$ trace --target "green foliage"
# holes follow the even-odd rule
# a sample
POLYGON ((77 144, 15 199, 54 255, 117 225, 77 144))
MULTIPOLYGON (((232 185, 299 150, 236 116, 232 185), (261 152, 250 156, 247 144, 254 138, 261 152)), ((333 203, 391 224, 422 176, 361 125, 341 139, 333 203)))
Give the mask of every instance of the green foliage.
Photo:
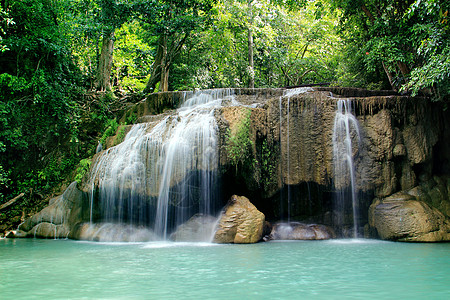
POLYGON ((115 141, 115 144, 120 144, 124 139, 126 135, 126 126, 122 125, 120 125, 117 134, 115 141))
POLYGON ((412 31, 415 35, 415 45, 418 57, 421 63, 412 70, 409 82, 403 86, 402 90, 409 91, 414 95, 425 89, 431 89, 435 100, 444 100, 450 93, 450 27, 448 11, 449 7, 448 3, 437 1, 416 1, 410 8, 407 15, 407 19, 413 19, 420 18, 421 22, 413 26, 412 31))
POLYGON ((405 88, 405 90, 411 90, 414 95, 418 94, 418 92, 426 88, 433 88, 434 90, 435 99, 442 100, 445 96, 450 94, 450 85, 449 81, 450 77, 450 45, 448 45, 438 53, 431 55, 425 64, 415 69, 411 73, 411 80, 405 88))
POLYGON ((7 1, 6 6, 9 16, 14 22, 2 27, 4 35, 1 43, 9 49, 0 53, 0 153, 0 164, 7 178, 7 184, 0 185, 0 193, 9 196, 32 190, 39 193, 49 192, 52 187, 61 181, 74 165, 78 157, 78 143, 80 107, 77 99, 81 98, 81 77, 71 58, 68 41, 58 25, 58 18, 61 12, 58 2, 46 0, 26 0, 22 1, 7 1))
POLYGON ((277 166, 278 166, 279 155, 279 151, 268 143, 266 139, 264 139, 261 145, 260 152, 260 157, 261 179, 261 183, 265 191, 269 191, 274 186, 277 184, 278 174, 277 166))
POLYGON ((177 90, 200 88, 229 87, 247 87, 248 75, 248 28, 252 29, 254 44, 254 70, 256 87, 276 87, 336 80, 336 69, 340 59, 339 52, 340 42, 335 32, 336 17, 330 14, 323 13, 324 8, 318 9, 313 3, 303 4, 288 9, 283 6, 274 5, 272 1, 267 0, 255 2, 252 8, 253 23, 249 23, 249 13, 247 1, 234 1, 230 0, 219 2, 215 7, 217 13, 214 17, 212 26, 206 30, 192 34, 185 47, 171 69, 171 86, 177 90))
POLYGON ((30 192, 48 193, 56 186, 63 182, 68 174, 73 170, 76 165, 77 159, 73 156, 60 153, 52 153, 52 157, 44 159, 46 160, 42 168, 36 168, 30 171, 21 178, 17 183, 17 190, 23 192, 30 192))
POLYGON ((213 10, 213 4, 218 0, 182 0, 178 1, 162 0, 154 1, 136 0, 133 5, 133 10, 141 22, 143 28, 148 31, 147 38, 156 51, 154 55, 155 60, 152 66, 151 73, 144 92, 157 91, 155 87, 158 82, 162 82, 158 90, 166 92, 169 88, 169 76, 174 60, 178 58, 183 47, 190 36, 209 27, 211 23, 213 10))
POLYGON ((93 80, 95 76, 99 53, 99 46, 102 33, 102 24, 97 16, 100 14, 100 7, 96 0, 64 0, 58 2, 61 6, 61 14, 58 20, 61 31, 66 37, 69 45, 71 45, 71 51, 73 59, 83 76, 84 82, 90 89, 93 85, 93 80))
POLYGON ((243 166, 251 161, 252 155, 253 142, 250 138, 251 110, 247 108, 243 115, 241 120, 235 129, 234 133, 228 128, 227 135, 227 139, 226 146, 227 156, 231 163, 231 164, 235 166, 237 172, 239 165, 243 166))
POLYGON ((129 125, 133 124, 137 121, 137 117, 136 113, 133 112, 129 114, 126 119, 126 124, 129 125))
POLYGON ((448 69, 449 65, 448 57, 450 46, 449 41, 450 39, 448 17, 449 2, 436 0, 426 1, 419 0, 407 2, 377 1, 368 0, 360 1, 355 6, 354 1, 344 0, 332 0, 333 7, 343 12, 340 25, 342 37, 346 43, 345 54, 348 68, 347 77, 359 78, 362 83, 373 83, 379 86, 390 86, 395 89, 404 92, 410 92, 415 95, 426 89, 430 89, 435 99, 443 99, 448 95, 450 86, 448 69), (379 83, 384 80, 384 84, 379 83))
POLYGON ((116 30, 115 39, 115 45, 113 65, 113 72, 115 77, 118 81, 118 85, 127 90, 138 91, 144 89, 146 83, 149 78, 149 73, 153 59, 154 51, 153 47, 144 41, 144 38, 146 33, 137 21, 123 24, 123 26, 116 30))
POLYGON ((6 202, 7 199, 4 199, 4 195, 5 196, 2 192, 8 189, 9 181, 10 181, 9 178, 7 171, 0 165, 0 203, 2 203, 6 202))
POLYGON ((135 0, 132 6, 132 10, 138 15, 142 22, 146 23, 151 26, 151 30, 158 35, 162 34, 169 35, 197 30, 200 27, 207 25, 210 19, 210 14, 216 0, 179 0, 175 1, 169 0, 159 0, 155 1, 139 0, 135 0))
POLYGON ((85 159, 81 160, 76 169, 76 172, 74 180, 78 182, 80 184, 86 173, 89 172, 89 171, 92 161, 91 159, 85 159))
POLYGON ((105 127, 106 127, 106 129, 103 134, 100 140, 100 141, 103 145, 107 142, 106 141, 107 138, 115 135, 119 126, 119 125, 116 119, 114 118, 115 119, 108 120, 108 121, 105 127))
POLYGON ((103 31, 111 31, 119 27, 128 20, 131 14, 131 7, 127 1, 115 0, 96 0, 97 3, 100 9, 100 11, 97 17, 99 21, 103 28, 103 31))
POLYGON ((3 44, 3 40, 5 33, 6 33, 4 28, 8 26, 14 25, 14 21, 10 18, 8 13, 2 9, 4 8, 2 6, 0 3, 0 53, 1 53, 10 49, 5 45, 3 44))

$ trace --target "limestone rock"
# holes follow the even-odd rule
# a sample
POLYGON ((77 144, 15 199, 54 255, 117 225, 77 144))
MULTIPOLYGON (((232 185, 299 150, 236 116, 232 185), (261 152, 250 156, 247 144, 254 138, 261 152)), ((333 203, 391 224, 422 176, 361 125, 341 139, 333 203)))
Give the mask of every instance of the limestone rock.
POLYGON ((369 209, 369 221, 371 225, 376 228, 380 237, 385 240, 404 241, 427 242, 450 241, 450 220, 435 208, 430 206, 424 202, 415 200, 415 197, 406 193, 400 192, 384 199, 376 199, 369 209))
POLYGON ((423 163, 430 158, 432 152, 432 148, 438 140, 438 137, 434 126, 430 126, 427 124, 432 124, 432 122, 428 123, 424 123, 427 121, 421 120, 420 124, 414 125, 410 125, 405 128, 403 132, 404 141, 405 141, 406 150, 409 161, 415 164, 423 163))
POLYGON ((435 208, 445 215, 446 217, 450 217, 450 199, 446 184, 446 177, 441 178, 436 176, 425 182, 423 182, 419 185, 407 191, 408 194, 414 196, 417 201, 422 201, 435 208))
POLYGON ((382 170, 379 175, 377 179, 378 183, 378 187, 376 190, 376 195, 379 197, 385 197, 395 192, 397 184, 397 178, 395 172, 395 166, 393 162, 391 161, 386 161, 382 166, 382 170))
POLYGON ((402 144, 398 144, 394 147, 393 151, 393 155, 397 157, 401 156, 405 156, 406 154, 406 149, 404 145, 402 144))
POLYGON ((314 224, 309 226, 314 230, 316 238, 314 239, 319 240, 324 240, 336 238, 336 235, 334 231, 331 227, 324 225, 318 224, 314 224))
POLYGON ((217 243, 257 243, 262 237, 263 229, 265 220, 265 216, 245 197, 241 196, 233 195, 228 202, 218 224, 218 228, 214 236, 213 241, 217 243))
POLYGON ((27 232, 26 232, 19 230, 13 230, 11 231, 10 231, 5 234, 5 238, 23 238, 27 237, 27 232))
POLYGON ((278 223, 274 225, 269 239, 276 240, 322 240, 334 238, 336 236, 333 229, 327 226, 323 225, 315 224, 309 225, 296 222, 292 222, 288 223, 278 223))
POLYGON ((400 180, 401 189, 403 190, 407 190, 412 188, 415 186, 416 182, 416 176, 409 163, 404 163, 402 167, 402 174, 400 180))
POLYGON ((367 116, 363 126, 366 133, 370 139, 370 143, 374 146, 371 150, 374 151, 373 155, 376 161, 391 160, 394 147, 394 133, 392 123, 392 119, 389 110, 383 108, 379 113, 372 116, 367 116))
POLYGON ((28 232, 28 236, 34 237, 45 238, 67 238, 69 234, 70 230, 67 224, 61 224, 57 225, 52 223, 46 222, 41 222, 35 226, 28 232))
POLYGON ((212 238, 213 231, 214 231, 217 220, 215 217, 201 214, 197 214, 192 217, 185 223, 179 226, 175 232, 171 234, 170 238, 174 241, 181 242, 210 242, 212 238))
POLYGON ((73 182, 62 195, 56 197, 51 199, 48 206, 43 209, 38 213, 34 215, 19 226, 20 231, 26 232, 26 235, 22 234, 21 237, 29 236, 33 237, 50 238, 67 238, 72 227, 82 221, 81 211, 82 201, 82 193, 77 188, 77 183, 73 182))

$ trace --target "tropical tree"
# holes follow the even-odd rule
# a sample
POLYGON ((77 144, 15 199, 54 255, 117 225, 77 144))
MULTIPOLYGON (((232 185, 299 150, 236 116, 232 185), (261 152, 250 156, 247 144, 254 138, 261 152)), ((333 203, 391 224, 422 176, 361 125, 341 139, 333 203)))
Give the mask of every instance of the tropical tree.
POLYGON ((48 182, 57 180, 63 171, 67 171, 73 162, 69 157, 76 151, 76 139, 78 132, 78 117, 79 109, 76 99, 80 94, 80 74, 73 62, 68 40, 59 26, 63 11, 57 1, 47 0, 23 0, 21 1, 5 1, 4 9, 13 21, 3 27, 4 36, 2 40, 5 50, 0 55, 0 164, 3 168, 1 177, 8 176, 7 194, 17 189, 22 190, 31 188, 35 190, 39 179, 43 185, 38 188, 45 189, 48 182), (61 156, 61 151, 68 157, 61 156), (62 150, 63 144, 66 150, 62 150))
POLYGON ((255 87, 276 87, 335 80, 335 68, 338 62, 340 41, 335 32, 336 19, 333 15, 325 13, 325 7, 320 10, 313 4, 309 3, 303 7, 296 6, 292 9, 277 5, 272 1, 266 0, 252 1, 252 15, 253 20, 250 25, 248 6, 248 1, 234 1, 228 0, 218 2, 215 6, 217 13, 214 17, 212 26, 206 30, 192 34, 181 54, 180 58, 176 60, 172 69, 174 87, 179 89, 197 87, 203 88, 222 87, 250 87, 253 78, 255 87), (249 27, 251 27, 251 43, 249 43, 249 27), (253 56, 253 68, 251 65, 249 56, 253 56))
POLYGON ((136 19, 131 21, 123 24, 120 28, 116 29, 115 36, 113 63, 112 62, 113 68, 112 81, 119 87, 127 91, 141 91, 144 89, 149 78, 149 74, 154 57, 154 47, 145 41, 148 34, 136 19))
POLYGON ((111 90, 111 72, 113 60, 114 40, 115 30, 128 20, 130 17, 131 11, 127 1, 109 0, 98 0, 101 11, 99 16, 102 27, 102 45, 97 70, 95 86, 99 91, 111 90))
POLYGON ((159 91, 167 91, 169 88, 169 73, 173 62, 177 57, 191 34, 195 31, 205 28, 210 24, 211 16, 214 0, 157 0, 151 1, 137 0, 134 4, 133 9, 137 14, 139 20, 145 24, 145 27, 153 37, 157 37, 155 41, 156 55, 151 70, 151 75, 143 92, 148 92, 153 91, 159 82, 159 91))
POLYGON ((429 90, 434 95, 434 99, 442 100, 450 95, 450 42, 449 1, 416 1, 410 6, 406 17, 410 19, 419 19, 422 21, 413 25, 413 30, 416 34, 416 51, 418 57, 416 67, 412 69, 409 82, 401 88, 404 91, 411 91, 414 96, 421 91, 425 91, 429 90))
POLYGON ((341 25, 342 32, 354 61, 359 60, 364 73, 372 72, 381 67, 392 89, 406 91, 411 90, 415 95, 420 89, 431 88, 435 89, 434 95, 439 98, 440 90, 445 89, 448 93, 448 63, 449 35, 447 17, 449 4, 448 0, 433 0, 383 1, 361 0, 356 1, 338 0, 331 0, 333 6, 342 12, 341 25))

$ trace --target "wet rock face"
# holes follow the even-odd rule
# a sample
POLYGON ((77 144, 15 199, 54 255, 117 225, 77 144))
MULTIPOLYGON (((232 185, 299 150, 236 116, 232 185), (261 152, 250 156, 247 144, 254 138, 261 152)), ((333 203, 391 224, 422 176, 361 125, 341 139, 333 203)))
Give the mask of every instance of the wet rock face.
MULTIPOLYGON (((406 191, 433 177, 433 172, 436 168, 448 175, 450 151, 440 150, 449 148, 441 142, 448 134, 445 129, 450 127, 437 106, 432 105, 423 99, 404 97, 387 93, 386 95, 362 94, 358 93, 349 95, 362 98, 353 98, 354 113, 358 120, 361 134, 360 148, 353 149, 356 183, 356 190, 382 199, 402 190, 406 191)), ((282 96, 270 98, 260 107, 251 109, 251 138, 254 146, 253 157, 255 163, 253 173, 247 177, 253 180, 246 185, 250 191, 263 187, 264 173, 262 163, 265 153, 258 148, 258 138, 278 150, 278 159, 269 159, 273 164, 271 171, 276 170, 275 183, 263 191, 263 198, 270 198, 287 185, 294 186, 307 182, 313 182, 322 186, 334 187, 332 142, 333 126, 336 113, 336 95, 328 93, 323 91, 302 93, 288 97, 282 96)), ((416 199, 448 216, 450 212, 450 206, 446 184, 429 183, 416 189, 419 194, 424 195, 421 199, 416 199), (425 194, 422 189, 428 189, 425 194)), ((233 107, 234 119, 224 117, 220 126, 227 128, 239 121, 239 107, 233 107)), ((368 198, 365 203, 360 203, 360 209, 368 208, 372 199, 368 198)), ((221 165, 226 165, 226 160, 221 159, 221 165)), ((439 215, 426 213, 431 218, 439 215)))
POLYGON ((289 223, 278 223, 273 225, 272 231, 267 240, 324 240, 334 238, 336 237, 334 230, 330 227, 325 225, 313 224, 309 224, 311 225, 295 222, 289 223))
POLYGON ((328 176, 332 174, 332 133, 334 121, 335 108, 334 103, 328 102, 328 97, 326 93, 309 92, 290 96, 285 96, 272 100, 268 103, 267 116, 267 123, 270 127, 265 131, 269 134, 267 137, 269 141, 279 141, 280 155, 279 166, 281 183, 293 185, 302 182, 315 182, 319 184, 326 184, 330 181, 328 176))
MULTIPOLYGON (((275 164, 272 169, 276 172, 276 185, 265 191, 265 197, 269 197, 284 185, 295 185, 305 182, 314 182, 321 185, 329 185, 333 180, 333 150, 332 139, 337 100, 332 93, 314 91, 286 96, 272 96, 266 99, 260 99, 261 106, 251 108, 238 106, 221 108, 216 115, 219 126, 220 165, 226 166, 230 163, 226 152, 227 132, 233 129, 248 116, 242 112, 250 110, 250 121, 249 137, 253 146, 250 160, 255 160, 253 173, 248 175, 254 181, 248 180, 247 186, 251 189, 260 187, 264 171, 262 163, 265 153, 260 141, 264 140, 271 152, 277 152, 277 160, 270 159, 275 164)), ((385 197, 402 189, 411 188, 417 184, 418 175, 414 167, 419 164, 425 166, 432 163, 432 150, 438 141, 441 130, 435 110, 422 100, 397 96, 373 97, 352 99, 352 105, 356 107, 354 113, 358 120, 361 134, 361 141, 358 148, 353 151, 358 190, 365 192, 374 190, 377 197, 385 197)))
POLYGON ((383 199, 376 199, 369 209, 369 224, 376 229, 379 235, 382 239, 398 241, 429 242, 450 241, 450 220, 435 208, 422 201, 418 200, 410 194, 400 192, 383 199))
POLYGON ((218 243, 255 243, 261 240, 263 232, 265 217, 246 197, 233 195, 230 199, 226 206, 218 224, 216 232, 214 236, 213 242, 218 243))
MULTIPOLYGON (((282 89, 235 89, 234 93, 236 100, 247 106, 224 105, 213 113, 217 122, 219 167, 222 176, 232 177, 227 184, 231 187, 240 184, 239 189, 231 192, 250 192, 258 196, 258 206, 270 217, 269 211, 276 211, 281 205, 269 202, 289 186, 292 190, 308 183, 308 194, 310 183, 321 188, 314 200, 314 215, 333 210, 332 204, 322 200, 324 191, 328 193, 334 189, 332 136, 337 103, 341 96, 350 97, 360 128, 361 140, 359 149, 352 149, 356 178, 356 190, 371 196, 358 206, 366 212, 375 195, 377 199, 370 209, 371 227, 377 229, 382 238, 394 240, 441 240, 445 238, 446 218, 450 217, 450 187, 448 178, 436 178, 433 172, 450 173, 450 132, 450 119, 441 113, 438 107, 422 99, 398 96, 388 92, 371 92, 354 89, 321 88, 289 96, 282 89), (237 132, 241 123, 248 124, 248 134, 244 140, 248 148, 247 162, 235 167, 227 152, 228 136, 237 132), (394 201, 390 196, 402 190, 413 196, 394 201)), ((22 235, 35 235, 45 237, 65 237, 73 227, 86 221, 86 210, 82 210, 82 198, 77 189, 69 188, 64 195, 53 199, 47 208, 21 225, 22 235)), ((232 196, 215 237, 217 242, 232 243, 257 242, 261 237, 263 215, 240 197, 232 196)), ((135 115, 142 122, 158 122, 164 115, 150 115, 164 111, 176 108, 183 100, 184 94, 180 92, 153 94, 129 110, 124 117, 135 115)), ((312 227, 297 226, 294 235, 307 238, 332 235, 328 233, 319 233, 312 227)), ((197 220, 174 234, 172 239, 183 240, 181 232, 188 230, 192 232, 197 220)), ((92 187, 85 179, 81 190, 87 194, 92 187)), ((301 216, 303 209, 290 209, 291 216, 301 216)), ((296 206, 304 197, 296 197, 296 206)), ((76 239, 85 236, 72 233, 76 239)), ((184 174, 173 182, 181 181, 184 174)))

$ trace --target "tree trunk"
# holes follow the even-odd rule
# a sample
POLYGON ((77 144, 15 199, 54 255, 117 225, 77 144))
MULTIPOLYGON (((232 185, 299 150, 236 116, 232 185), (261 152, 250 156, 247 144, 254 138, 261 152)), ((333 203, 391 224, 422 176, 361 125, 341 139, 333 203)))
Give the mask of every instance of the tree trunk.
POLYGON ((169 87, 168 89, 169 83, 169 68, 168 66, 164 68, 162 68, 160 85, 159 86, 159 92, 165 92, 169 91, 169 87))
POLYGON ((170 59, 168 56, 168 50, 167 46, 168 44, 166 35, 163 39, 162 49, 163 53, 161 63, 161 76, 159 88, 158 92, 164 92, 168 91, 168 81, 169 77, 170 59))
POLYGON ((410 71, 408 67, 404 62, 398 61, 397 64, 404 78, 407 79, 405 78, 409 75, 410 71))
POLYGON ((389 82, 391 86, 394 91, 397 91, 396 87, 395 89, 394 80, 394 76, 388 69, 384 62, 382 62, 382 65, 385 72, 388 78, 389 82))
POLYGON ((375 22, 375 19, 373 15, 372 14, 365 5, 362 5, 361 8, 366 16, 368 17, 372 24, 373 23, 375 22))
POLYGON ((155 89, 156 85, 160 80, 161 76, 161 68, 160 59, 159 61, 156 57, 152 68, 152 72, 150 78, 147 83, 145 88, 143 92, 146 93, 150 93, 155 89))
POLYGON ((26 195, 23 193, 20 194, 11 200, 10 200, 7 202, 1 205, 0 206, 0 210, 4 210, 3 209, 8 207, 16 202, 20 199, 26 195))
POLYGON ((254 88, 254 70, 253 49, 253 38, 252 27, 253 23, 252 4, 252 0, 248 0, 249 18, 248 39, 248 58, 249 64, 248 69, 249 77, 249 88, 254 88))
POLYGON ((154 62, 152 66, 152 71, 151 76, 144 90, 144 93, 148 93, 152 92, 155 88, 157 83, 160 82, 159 91, 168 91, 169 85, 169 75, 170 67, 174 59, 177 57, 181 50, 189 35, 189 32, 178 35, 174 35, 170 36, 171 42, 169 47, 169 36, 165 35, 161 35, 158 41, 158 45, 157 54, 154 62))
POLYGON ((96 89, 100 91, 110 91, 111 89, 110 78, 113 58, 114 38, 114 31, 105 34, 102 41, 102 48, 101 52, 98 66, 97 71, 97 75, 95 85, 96 89))
MULTIPOLYGON (((146 88, 144 89, 144 93, 148 93, 152 92, 155 88, 158 82, 161 82, 163 76, 163 72, 166 59, 167 59, 167 36, 163 35, 159 37, 158 44, 157 52, 155 60, 152 66, 152 71, 151 76, 149 80, 146 85, 146 88)), ((160 83, 160 92, 162 87, 160 83)), ((168 80, 168 73, 167 78, 168 80)))

